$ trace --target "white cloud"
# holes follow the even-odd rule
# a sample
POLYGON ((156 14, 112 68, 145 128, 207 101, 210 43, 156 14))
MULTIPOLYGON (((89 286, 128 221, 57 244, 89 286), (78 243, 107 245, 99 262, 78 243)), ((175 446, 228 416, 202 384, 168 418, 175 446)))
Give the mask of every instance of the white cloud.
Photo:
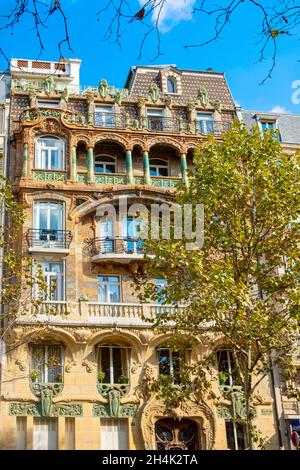
MULTIPOLYGON (((157 20, 157 16, 159 15, 159 28, 162 32, 166 32, 176 25, 182 21, 187 21, 192 19, 192 13, 194 5, 196 2, 196 0, 166 0, 161 10, 159 6, 155 9, 152 16, 152 20, 155 21, 157 20)), ((139 0, 140 4, 143 5, 145 4, 145 0, 139 0)))
POLYGON ((275 105, 270 111, 270 112, 282 114, 287 114, 291 112, 288 110, 283 106, 279 105, 275 105))

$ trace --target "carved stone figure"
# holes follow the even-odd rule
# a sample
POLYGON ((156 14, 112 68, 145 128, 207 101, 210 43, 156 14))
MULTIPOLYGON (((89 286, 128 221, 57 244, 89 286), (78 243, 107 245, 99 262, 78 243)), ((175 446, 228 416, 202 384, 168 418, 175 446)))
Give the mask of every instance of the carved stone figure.
POLYGON ((117 91, 114 97, 114 102, 119 106, 121 106, 121 104, 123 96, 121 92, 119 91, 117 91))
POLYGON ((198 93, 197 95, 201 105, 205 107, 209 104, 209 98, 207 90, 205 87, 201 87, 198 89, 198 93))
POLYGON ((98 89, 100 97, 104 99, 108 94, 108 84, 106 80, 104 79, 102 79, 99 84, 98 87, 98 89))
POLYGON ((117 390, 114 389, 108 392, 109 405, 110 415, 112 417, 119 417, 120 403, 120 392, 117 390))
POLYGON ((47 417, 45 416, 49 416, 51 412, 52 401, 53 397, 53 390, 49 389, 51 388, 46 388, 42 390, 41 391, 41 405, 40 403, 41 409, 41 415, 47 417))
POLYGON ((172 110, 173 104, 173 100, 172 96, 168 95, 167 95, 165 99, 165 103, 168 109, 169 108, 171 110, 172 110))
POLYGON ((152 83, 150 86, 149 90, 149 94, 151 99, 154 103, 158 101, 159 97, 159 91, 158 87, 156 83, 152 83))
POLYGON ((49 95, 53 92, 54 88, 54 81, 53 77, 49 76, 47 76, 44 81, 44 89, 47 95, 49 95))
POLYGON ((213 104, 214 110, 220 113, 221 113, 222 109, 221 108, 221 102, 220 100, 216 100, 213 104))

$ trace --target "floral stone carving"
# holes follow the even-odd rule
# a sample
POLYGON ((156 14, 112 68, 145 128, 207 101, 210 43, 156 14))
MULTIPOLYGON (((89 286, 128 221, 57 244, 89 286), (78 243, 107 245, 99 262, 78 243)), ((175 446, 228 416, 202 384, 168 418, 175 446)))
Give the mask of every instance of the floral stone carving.
MULTIPOLYGON (((244 394, 240 386, 228 387, 224 386, 223 389, 223 396, 232 403, 228 406, 217 406, 217 413, 218 417, 223 417, 233 419, 239 419, 243 420, 246 419, 246 408, 245 403, 244 394)), ((256 416, 256 410, 252 407, 251 412, 253 417, 256 416)))

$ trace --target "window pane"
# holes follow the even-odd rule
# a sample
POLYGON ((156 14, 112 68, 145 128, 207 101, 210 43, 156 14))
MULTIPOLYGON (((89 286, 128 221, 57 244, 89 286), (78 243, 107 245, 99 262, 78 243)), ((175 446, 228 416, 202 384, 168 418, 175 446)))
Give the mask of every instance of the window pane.
POLYGON ((181 382, 180 373, 180 364, 181 360, 179 351, 173 351, 172 354, 172 359, 174 382, 175 384, 179 384, 181 382))
POLYGON ((226 419, 225 423, 226 429, 227 444, 227 448, 231 450, 236 450, 235 447, 234 433, 233 422, 231 421, 227 421, 226 419))
POLYGON ((159 168, 159 176, 168 176, 168 169, 166 168, 159 168))
POLYGON ((107 285, 100 284, 98 287, 99 297, 99 302, 102 302, 107 303, 108 301, 107 289, 107 285))
POLYGON ((109 348, 101 347, 100 350, 100 371, 105 373, 105 377, 103 380, 104 383, 110 383, 110 352, 109 348))
POLYGON ((170 353, 168 349, 159 349, 158 353, 159 355, 159 374, 166 375, 170 375, 170 353))
POLYGON ((38 372, 35 374, 37 378, 36 379, 37 382, 45 382, 45 373, 44 375, 45 369, 45 348, 42 346, 37 345, 33 345, 31 349, 31 372, 38 372))
POLYGON ((48 348, 48 357, 47 361, 48 371, 48 382, 53 383, 62 382, 63 375, 62 374, 62 352, 60 347, 59 346, 55 346, 49 345, 48 348))
POLYGON ((111 285, 110 288, 110 302, 112 303, 116 303, 120 302, 120 292, 119 285, 111 285))
POLYGON ((122 369, 121 352, 121 348, 113 348, 113 369, 114 383, 120 383, 119 379, 122 374, 122 369))

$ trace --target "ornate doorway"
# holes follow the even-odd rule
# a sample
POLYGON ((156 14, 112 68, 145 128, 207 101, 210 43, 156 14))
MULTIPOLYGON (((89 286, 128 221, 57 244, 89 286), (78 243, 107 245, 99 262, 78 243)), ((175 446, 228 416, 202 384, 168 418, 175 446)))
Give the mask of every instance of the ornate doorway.
POLYGON ((199 450, 197 426, 195 422, 187 419, 183 419, 180 421, 172 419, 162 419, 157 421, 155 427, 155 432, 156 446, 157 450, 199 450))

